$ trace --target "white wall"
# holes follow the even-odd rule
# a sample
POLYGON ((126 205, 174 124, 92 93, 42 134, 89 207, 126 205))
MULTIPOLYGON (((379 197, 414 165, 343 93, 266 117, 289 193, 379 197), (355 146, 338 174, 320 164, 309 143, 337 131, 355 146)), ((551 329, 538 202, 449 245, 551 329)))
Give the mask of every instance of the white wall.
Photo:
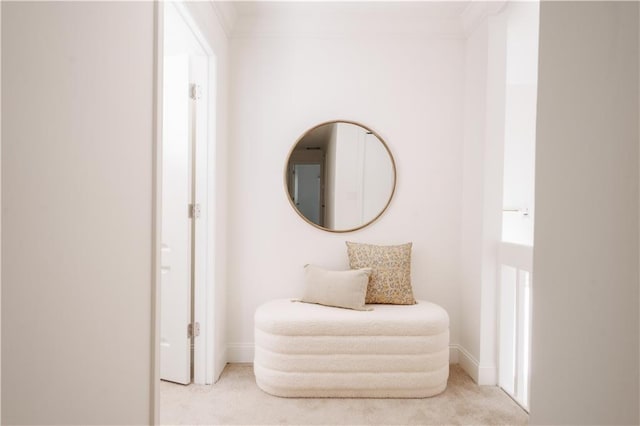
POLYGON ((336 206, 334 201, 336 197, 336 168, 337 160, 336 156, 337 148, 336 142, 337 142, 338 127, 335 123, 331 129, 330 137, 327 146, 325 156, 325 195, 324 199, 325 209, 325 227, 331 229, 336 229, 335 224, 336 206))
POLYGON ((504 139, 504 111, 506 63, 506 27, 507 17, 504 13, 496 15, 499 10, 486 9, 482 19, 469 34, 466 45, 465 79, 464 147, 461 164, 463 184, 461 196, 460 295, 462 316, 460 346, 460 365, 479 383, 485 385, 495 384, 497 379, 496 350, 496 293, 498 244, 501 232, 503 143, 504 139))
MULTIPOLYGON (((229 167, 229 284, 228 329, 231 361, 252 361, 253 314, 257 306, 271 298, 301 296, 303 264, 314 263, 330 268, 348 268, 345 241, 391 244, 413 241, 412 279, 416 297, 440 303, 451 315, 451 343, 458 343, 460 319, 458 277, 462 141, 464 41, 459 37, 429 33, 413 34, 401 30, 385 35, 389 27, 364 30, 355 27, 368 21, 354 19, 345 33, 339 13, 330 24, 295 22, 294 32, 286 26, 264 32, 252 33, 250 25, 240 25, 240 35, 232 40, 231 143, 229 167), (318 123, 334 119, 354 120, 369 126, 385 139, 398 164, 397 191, 386 213, 370 227, 352 233, 338 234, 321 231, 302 221, 287 202, 282 178, 288 151, 305 130, 318 123)), ((266 26, 255 24, 261 32, 266 26)))
POLYGON ((391 194, 393 193, 393 164, 384 145, 378 142, 378 138, 371 133, 365 133, 364 138, 363 181, 363 186, 362 215, 363 221, 369 221, 376 217, 387 203, 391 194))
MULTIPOLYGON (((523 106, 519 104, 514 109, 514 102, 525 99, 531 101, 531 86, 535 87, 538 6, 537 2, 473 2, 468 5, 462 16, 468 36, 465 55, 464 146, 461 164, 462 182, 460 269, 460 295, 461 311, 460 364, 479 384, 492 385, 497 382, 497 293, 499 249, 502 233, 503 184, 511 196, 514 184, 520 184, 522 179, 516 180, 511 169, 504 169, 505 155, 516 151, 523 156, 521 163, 532 164, 532 152, 520 151, 509 144, 509 138, 525 136, 525 142, 532 141, 534 118, 525 107, 535 106, 535 96, 530 104, 523 106), (522 86, 526 86, 525 93, 528 97, 522 95, 522 86)), ((533 197, 529 197, 532 208, 533 197)))
POLYGON ((638 135, 638 4, 634 2, 542 2, 540 12, 540 30, 536 165, 536 222, 534 257, 531 414, 531 424, 639 424, 639 331, 638 214, 639 210, 638 135))
MULTIPOLYGON (((465 78, 464 145, 462 160, 461 228, 460 279, 460 309, 463 314, 461 318, 460 343, 468 354, 461 358, 461 363, 464 367, 465 358, 474 358, 469 363, 478 362, 480 347, 480 334, 477 328, 480 316, 480 276, 482 268, 480 253, 482 249, 482 217, 480 213, 482 202, 482 188, 483 178, 482 159, 484 155, 484 136, 486 123, 482 112, 485 111, 488 32, 488 25, 484 23, 472 33, 466 43, 465 78)), ((470 371, 475 367, 469 364, 466 371, 470 371)))
POLYGON ((362 192, 362 159, 365 130, 353 124, 339 123, 337 126, 334 198, 330 201, 334 211, 334 229, 353 229, 362 224, 362 198, 356 195, 362 192))
POLYGON ((3 2, 2 19, 2 206, 2 424, 143 424, 151 422, 152 392, 151 347, 153 135, 154 95, 154 3, 43 3, 3 2))
POLYGON ((327 169, 335 174, 331 179, 327 179, 327 196, 325 200, 325 204, 333 217, 331 229, 345 230, 357 228, 373 220, 387 204, 392 193, 394 180, 393 171, 393 164, 385 147, 378 138, 361 127, 350 123, 337 123, 337 141, 330 141, 327 150, 327 169))
POLYGON ((228 256, 226 248, 227 244, 228 190, 228 155, 227 148, 229 141, 228 129, 229 115, 229 51, 228 34, 233 23, 233 10, 223 3, 203 2, 187 2, 185 5, 204 37, 208 42, 215 55, 215 105, 210 121, 210 129, 215 135, 215 144, 208 153, 211 162, 214 166, 210 173, 209 180, 215 189, 215 197, 208 197, 207 215, 209 213, 209 222, 214 225, 209 229, 210 239, 214 241, 214 246, 208 257, 208 270, 213 271, 215 287, 213 293, 209 297, 213 299, 213 312, 208 321, 209 327, 213 329, 213 350, 215 354, 213 377, 217 380, 227 362, 227 332, 226 328, 227 314, 227 270, 228 256))
MULTIPOLYGON (((2 42, 2 2, 0 2, 0 224, 1 222, 2 203, 1 190, 2 187, 1 182, 2 182, 1 177, 2 176, 1 169, 1 160, 2 132, 2 128, 1 124, 2 120, 1 106, 2 92, 1 87, 2 75, 1 71, 2 67, 2 48, 1 50, 2 42)), ((2 411, 1 382, 2 384, 1 374, 2 358, 1 356, 2 352, 1 339, 2 333, 0 332, 0 423, 2 418, 2 411)), ((2 305, 1 300, 2 288, 2 284, 1 261, 0 263, 0 331, 2 328, 1 325, 2 311, 1 309, 2 305)), ((0 243, 0 258, 1 260, 2 246, 0 243)), ((1 240, 1 227, 0 225, 0 242, 1 240)))
POLYGON ((503 205, 505 209, 519 209, 519 212, 505 211, 503 215, 502 240, 527 245, 533 245, 533 227, 535 210, 534 197, 535 141, 538 52, 539 3, 534 1, 510 3, 507 9, 506 48, 505 136, 504 141, 504 180, 503 205), (525 208, 529 214, 522 214, 525 208))
MULTIPOLYGON (((380 169, 382 177, 389 179, 389 184, 385 187, 379 188, 386 191, 386 199, 374 214, 365 215, 365 195, 370 197, 369 202, 381 198, 374 193, 369 195, 370 184, 365 179, 365 168, 366 130, 359 126, 348 123, 337 123, 337 136, 335 170, 335 189, 332 203, 334 211, 334 229, 344 230, 356 228, 372 220, 386 203, 391 193, 392 176, 380 169)), ((379 144, 386 156, 387 153, 377 139, 372 144, 379 144)), ((375 159, 370 159, 370 167, 376 163, 375 159)), ((391 171, 391 163, 388 162, 388 170, 391 171)))

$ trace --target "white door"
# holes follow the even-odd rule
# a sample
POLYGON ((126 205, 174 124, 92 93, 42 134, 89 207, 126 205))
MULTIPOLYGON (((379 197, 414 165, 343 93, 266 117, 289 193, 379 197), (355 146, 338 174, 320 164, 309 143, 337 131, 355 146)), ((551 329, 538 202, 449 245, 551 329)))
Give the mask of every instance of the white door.
POLYGON ((321 164, 294 164, 294 201, 301 214, 312 222, 319 225, 324 225, 320 222, 321 212, 320 198, 321 196, 321 164))
MULTIPOLYGON (((199 215, 193 222, 193 292, 193 305, 192 321, 199 329, 202 324, 203 332, 209 323, 207 303, 212 297, 208 294, 206 284, 208 279, 207 272, 209 256, 213 259, 207 243, 209 228, 209 223, 207 219, 209 198, 208 169, 209 154, 208 140, 209 124, 208 83, 209 73, 208 57, 201 55, 190 55, 191 109, 191 126, 193 134, 193 180, 194 184, 193 201, 198 207, 199 215)), ((207 360, 207 345, 212 343, 205 333, 201 333, 193 340, 193 382, 199 384, 208 384, 213 383, 211 367, 213 363, 207 360)))
POLYGON ((189 206, 192 201, 192 133, 190 117, 189 72, 189 55, 164 56, 162 174, 162 235, 160 331, 161 335, 160 372, 161 379, 184 384, 191 383, 191 358, 190 339, 187 328, 191 322, 192 250, 192 221, 189 214, 189 206))

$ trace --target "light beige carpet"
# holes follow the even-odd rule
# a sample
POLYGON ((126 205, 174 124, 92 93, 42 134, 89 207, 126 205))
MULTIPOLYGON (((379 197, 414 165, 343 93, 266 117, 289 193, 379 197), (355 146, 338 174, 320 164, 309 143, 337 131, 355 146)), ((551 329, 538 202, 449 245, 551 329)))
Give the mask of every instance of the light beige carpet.
POLYGON ((211 386, 193 385, 185 386, 162 382, 160 387, 161 403, 161 424, 235 425, 283 425, 287 424, 312 425, 527 425, 528 415, 497 387, 478 387, 458 365, 452 365, 447 390, 438 396, 424 399, 354 399, 280 398, 266 394, 256 386, 251 364, 228 364, 217 384, 211 386))

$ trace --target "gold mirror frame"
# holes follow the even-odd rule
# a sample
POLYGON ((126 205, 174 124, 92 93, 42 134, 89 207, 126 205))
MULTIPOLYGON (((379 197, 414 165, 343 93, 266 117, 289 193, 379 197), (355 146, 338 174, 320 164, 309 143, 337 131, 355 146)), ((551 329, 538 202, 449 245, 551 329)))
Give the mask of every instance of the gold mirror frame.
POLYGON ((325 231, 335 233, 343 233, 352 232, 367 227, 379 219, 389 206, 395 193, 397 181, 397 174, 395 160, 385 140, 376 132, 367 126, 355 121, 347 120, 329 120, 316 125, 306 130, 294 143, 287 156, 284 168, 283 178, 284 188, 287 200, 295 212, 306 222, 316 228, 325 231), (291 158, 296 148, 303 138, 316 129, 329 124, 336 124, 339 123, 345 123, 361 127, 377 138, 384 148, 388 155, 391 164, 393 181, 391 187, 391 191, 387 200, 383 207, 377 215, 367 222, 359 226, 347 229, 331 229, 320 225, 308 219, 298 208, 295 204, 290 194, 288 170, 291 158))

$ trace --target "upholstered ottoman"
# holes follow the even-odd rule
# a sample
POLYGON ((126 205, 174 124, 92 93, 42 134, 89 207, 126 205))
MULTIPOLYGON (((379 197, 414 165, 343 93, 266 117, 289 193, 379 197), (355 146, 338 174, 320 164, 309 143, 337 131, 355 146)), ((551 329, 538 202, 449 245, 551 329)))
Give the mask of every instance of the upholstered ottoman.
POLYGON ((446 387, 449 370, 449 316, 443 308, 430 302, 420 301, 414 305, 371 305, 372 311, 358 311, 298 302, 285 299, 265 303, 255 311, 255 347, 254 370, 258 386, 269 394, 285 397, 359 397, 382 398, 421 398, 440 394, 446 387))

